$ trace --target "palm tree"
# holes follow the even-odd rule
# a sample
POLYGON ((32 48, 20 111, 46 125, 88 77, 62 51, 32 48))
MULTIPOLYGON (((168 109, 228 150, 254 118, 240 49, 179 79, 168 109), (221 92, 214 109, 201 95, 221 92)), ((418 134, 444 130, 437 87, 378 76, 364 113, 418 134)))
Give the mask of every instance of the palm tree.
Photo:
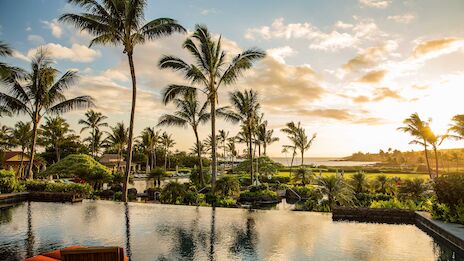
POLYGON ((351 185, 353 186, 355 193, 362 193, 365 191, 367 184, 367 178, 365 174, 361 172, 358 172, 351 177, 351 185))
POLYGON ((226 155, 227 151, 226 150, 227 148, 226 143, 228 138, 229 132, 224 130, 219 130, 219 133, 218 138, 220 143, 222 143, 223 153, 223 160, 224 158, 223 167, 223 171, 225 174, 225 169, 226 155))
POLYGON ((428 145, 427 138, 427 133, 428 123, 422 120, 416 112, 402 122, 406 125, 397 129, 409 134, 415 138, 409 144, 418 144, 424 146, 424 150, 427 167, 430 177, 432 178, 431 168, 430 167, 428 151, 427 146, 428 145))
POLYGON ((304 166, 304 155, 305 151, 309 150, 317 135, 315 132, 310 139, 307 135, 304 128, 302 128, 300 123, 299 121, 297 125, 293 122, 289 122, 288 124, 287 122, 286 128, 282 129, 283 132, 287 133, 288 137, 293 144, 295 148, 295 152, 297 148, 300 152, 301 158, 301 166, 304 166))
POLYGON ((98 143, 97 136, 97 132, 100 136, 102 132, 100 130, 101 127, 106 127, 109 125, 103 121, 107 119, 108 118, 99 112, 95 112, 94 110, 90 110, 85 113, 85 115, 86 119, 80 119, 78 123, 79 124, 83 125, 85 126, 81 128, 80 133, 88 129, 90 129, 90 141, 92 156, 96 157, 99 149, 101 147, 97 147, 98 143))
POLYGON ((46 122, 41 126, 39 140, 39 144, 44 145, 42 146, 53 148, 56 158, 56 162, 60 161, 61 157, 61 151, 62 145, 68 141, 76 138, 76 136, 70 134, 73 132, 70 127, 66 120, 58 116, 56 117, 45 117, 46 122))
POLYGON ((159 18, 144 24, 144 9, 147 1, 141 0, 68 0, 69 3, 82 7, 87 12, 79 14, 64 14, 58 20, 70 23, 80 29, 89 33, 95 37, 90 41, 90 46, 95 44, 110 45, 120 45, 124 46, 123 53, 127 55, 131 75, 132 85, 132 101, 127 151, 127 155, 125 179, 123 193, 123 199, 127 203, 127 187, 129 180, 130 169, 132 158, 132 150, 134 122, 136 101, 136 78, 133 57, 134 49, 137 44, 142 44, 149 40, 153 40, 170 35, 176 32, 185 32, 186 30, 174 20, 169 18, 159 18))
POLYGON ((13 146, 13 145, 11 142, 13 130, 9 127, 5 125, 0 125, 0 153, 1 155, 4 151, 5 150, 13 146))
POLYGON ((257 126, 258 117, 258 113, 260 106, 258 99, 257 92, 250 90, 246 90, 242 92, 238 91, 233 92, 230 97, 230 101, 234 110, 234 114, 233 117, 239 120, 242 124, 245 135, 248 139, 248 155, 250 162, 250 174, 252 182, 254 181, 253 155, 252 144, 253 146, 253 141, 252 137, 254 133, 257 126))
POLYGON ((448 136, 448 134, 442 135, 437 135, 431 130, 430 126, 428 126, 425 128, 426 140, 430 145, 431 145, 434 152, 435 159, 435 163, 436 175, 438 176, 439 171, 438 158, 438 148, 442 143, 448 136))
POLYGON ((155 129, 154 128, 146 127, 142 132, 139 138, 138 143, 145 153, 147 157, 146 168, 147 174, 152 168, 153 170, 155 163, 156 165, 156 148, 160 138, 159 135, 159 131, 155 131, 155 129), (151 166, 150 164, 151 161, 151 166))
POLYGON ((117 151, 118 158, 118 162, 117 166, 118 170, 119 170, 122 157, 122 153, 125 147, 128 142, 128 130, 125 126, 123 122, 119 123, 117 123, 115 127, 110 127, 111 131, 107 133, 108 135, 106 139, 105 138, 105 142, 108 146, 117 151))
POLYGON ((297 153, 297 148, 294 141, 296 140, 296 136, 298 135, 298 131, 301 127, 301 125, 298 121, 298 124, 295 124, 292 120, 292 122, 287 123, 285 128, 282 128, 281 131, 287 134, 288 139, 293 143, 295 144, 291 145, 283 145, 286 147, 292 150, 292 157, 290 167, 290 172, 292 172, 293 165, 294 159, 297 153))
POLYGON ((277 137, 273 137, 273 134, 274 130, 272 129, 267 129, 267 125, 268 123, 269 122, 265 121, 263 123, 258 126, 258 135, 260 142, 263 146, 263 152, 264 156, 266 156, 267 148, 267 146, 275 142, 279 141, 279 138, 277 137))
POLYGON ((232 166, 231 170, 233 174, 234 164, 234 158, 238 156, 238 154, 237 149, 235 144, 236 138, 237 137, 232 137, 227 140, 227 150, 229 151, 231 158, 232 166))
POLYGON ((172 148, 175 144, 175 142, 172 137, 172 134, 169 134, 165 132, 163 132, 162 136, 161 134, 160 143, 162 144, 164 151, 165 161, 164 165, 164 169, 167 170, 167 168, 168 156, 170 152, 170 148, 172 148))
POLYGON ((59 71, 52 67, 53 62, 49 57, 45 49, 39 49, 31 63, 32 71, 24 75, 24 77, 15 77, 10 79, 7 84, 10 86, 9 93, 0 92, 0 104, 4 105, 13 113, 19 114, 24 113, 30 116, 33 124, 32 139, 30 151, 30 160, 28 168, 28 178, 33 180, 33 174, 32 169, 34 160, 37 137, 37 131, 42 117, 47 114, 61 114, 75 109, 93 107, 92 97, 88 96, 80 96, 67 100, 63 93, 74 84, 77 79, 77 72, 72 70, 68 71, 58 79, 57 78, 59 71))
MULTIPOLYGON (((0 82, 6 81, 10 81, 14 78, 23 74, 23 70, 19 68, 15 67, 12 66, 2 62, 0 62, 0 82)), ((13 50, 5 43, 1 41, 0 42, 0 57, 12 56, 13 54, 13 50)), ((11 115, 11 111, 10 113, 8 106, 0 105, 0 117, 3 115, 11 115)))
POLYGON ((459 170, 459 161, 461 158, 460 154, 456 152, 453 152, 451 156, 451 160, 456 162, 456 172, 460 171, 459 170))
POLYGON ((384 175, 380 175, 376 176, 374 181, 373 184, 377 192, 385 194, 386 193, 387 193, 388 186, 390 181, 388 177, 384 175))
POLYGON ((99 155, 101 148, 105 147, 106 143, 105 139, 103 136, 104 132, 98 129, 93 132, 91 136, 86 137, 83 141, 89 143, 91 148, 94 148, 95 152, 94 158, 95 157, 99 155))
MULTIPOLYGON (((168 68, 173 70, 182 72, 192 85, 200 85, 202 92, 206 95, 210 105, 211 120, 212 150, 212 187, 214 192, 217 173, 216 136, 216 106, 218 102, 218 91, 221 86, 234 84, 244 71, 250 69, 255 61, 264 57, 266 53, 257 49, 249 49, 237 55, 229 62, 226 61, 227 53, 221 49, 221 37, 216 41, 205 26, 197 25, 192 36, 185 40, 183 44, 183 48, 187 49, 194 58, 194 63, 190 64, 177 57, 170 56, 166 56, 161 59, 159 63, 160 68, 164 69, 168 68)), ((182 93, 198 90, 194 86, 177 85, 169 85, 164 92, 164 99, 165 103, 182 93)))
POLYGON ((24 177, 23 176, 23 167, 24 155, 26 150, 30 145, 32 133, 31 127, 31 123, 29 122, 25 123, 25 122, 20 121, 15 124, 15 127, 12 132, 12 143, 17 146, 21 147, 21 152, 20 165, 17 172, 17 176, 20 178, 24 177))
POLYGON ((353 196, 353 191, 348 184, 344 181, 344 179, 335 175, 331 175, 329 176, 325 176, 319 177, 317 184, 318 184, 320 189, 321 193, 327 197, 329 206, 331 210, 335 207, 337 203, 344 205, 348 205, 352 204, 353 196))
POLYGON ((453 122, 448 130, 450 132, 454 133, 453 135, 449 135, 450 137, 455 139, 460 140, 464 139, 464 114, 459 114, 461 115, 455 115, 452 119, 453 122))
POLYGON ((201 144, 198 132, 198 126, 205 123, 210 119, 210 114, 207 109, 208 109, 208 104, 207 102, 201 105, 195 93, 185 93, 182 99, 177 98, 172 100, 176 106, 177 110, 174 114, 165 114, 160 117, 159 121, 158 126, 175 126, 184 127, 190 126, 194 133, 197 147, 195 151, 196 151, 198 159, 200 175, 200 184, 204 187, 203 166, 202 159, 201 150, 198 146, 201 144))

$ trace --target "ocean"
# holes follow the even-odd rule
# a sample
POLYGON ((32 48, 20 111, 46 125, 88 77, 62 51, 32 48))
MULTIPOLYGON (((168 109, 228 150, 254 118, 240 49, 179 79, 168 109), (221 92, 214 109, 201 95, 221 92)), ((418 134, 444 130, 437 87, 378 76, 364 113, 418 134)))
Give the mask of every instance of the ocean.
MULTIPOLYGON (((372 162, 350 161, 342 161, 341 162, 342 158, 338 158, 310 157, 306 158, 305 156, 304 160, 304 164, 306 165, 310 165, 312 164, 316 165, 333 166, 367 166, 376 164, 378 162, 372 162)), ((271 157, 271 159, 284 165, 285 166, 290 166, 291 161, 291 157, 271 157)), ((293 165, 295 166, 301 164, 301 158, 297 157, 295 157, 293 165)))

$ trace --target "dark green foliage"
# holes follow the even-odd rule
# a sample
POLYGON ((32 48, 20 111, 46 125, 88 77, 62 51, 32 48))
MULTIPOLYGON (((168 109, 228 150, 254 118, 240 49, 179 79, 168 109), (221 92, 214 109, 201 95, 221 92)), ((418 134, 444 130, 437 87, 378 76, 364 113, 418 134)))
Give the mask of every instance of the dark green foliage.
POLYGON ((21 185, 17 179, 13 170, 0 170, 0 193, 9 193, 16 192, 22 190, 22 186, 21 185))
POLYGON ((432 207, 432 214, 434 218, 441 219, 448 222, 459 223, 464 224, 464 174, 454 174, 452 175, 446 175, 436 178, 433 186, 437 197, 437 201, 432 207))
POLYGON ((157 186, 160 187, 161 185, 161 180, 165 178, 167 175, 167 174, 164 168, 159 167, 155 167, 157 168, 152 169, 149 175, 150 178, 154 179, 156 185, 157 182, 157 186))
POLYGON ((198 192, 195 186, 189 183, 185 184, 181 184, 177 182, 173 181, 165 185, 161 192, 160 199, 161 203, 174 204, 197 205, 203 204, 204 200, 204 195, 198 192))
MULTIPOLYGON (((270 159, 270 158, 266 156, 263 156, 255 160, 254 163, 255 165, 257 160, 258 161, 258 165, 259 173, 261 173, 265 175, 268 175, 275 174, 281 167, 282 169, 283 165, 270 159)), ((249 172, 250 168, 250 160, 246 160, 242 162, 241 162, 238 166, 234 168, 234 172, 249 172)))
POLYGON ((58 183, 42 181, 32 180, 31 180, 21 182, 24 186, 26 191, 33 192, 66 192, 73 193, 82 198, 89 198, 93 190, 89 184, 69 183, 58 183))
MULTIPOLYGON (((195 168, 191 171, 190 178, 190 180, 193 184, 199 188, 201 187, 200 177, 200 173, 199 169, 195 168)), ((205 184, 210 184, 211 180, 211 175, 208 171, 204 169, 203 172, 203 176, 205 180, 205 184)))
POLYGON ((403 199, 411 199, 416 201, 421 199, 428 188, 423 179, 417 178, 413 178, 415 179, 407 179, 403 181, 399 187, 399 196, 403 199))
POLYGON ((354 202, 356 206, 361 207, 369 207, 373 201, 387 201, 393 198, 393 196, 388 194, 374 193, 376 194, 370 193, 356 193, 355 196, 354 202))
POLYGON ((261 185, 255 186, 251 186, 249 190, 246 190, 240 193, 240 201, 245 202, 253 202, 266 201, 270 201, 277 200, 278 198, 277 193, 269 189, 269 185, 266 183, 262 183, 261 185))
POLYGON ((351 177, 350 183, 352 186, 356 194, 357 193, 362 193, 366 191, 367 189, 368 184, 366 175, 364 173, 360 172, 358 172, 351 177))
POLYGON ((79 178, 89 182, 95 185, 97 183, 101 184, 111 180, 110 170, 95 160, 95 159, 88 155, 82 154, 72 154, 63 159, 49 167, 47 170, 41 173, 42 176, 51 176, 49 175, 57 176, 61 178, 79 178))
POLYGON ((240 184, 237 178, 230 176, 224 176, 218 180, 216 184, 216 192, 220 195, 227 197, 238 195, 240 191, 240 184))

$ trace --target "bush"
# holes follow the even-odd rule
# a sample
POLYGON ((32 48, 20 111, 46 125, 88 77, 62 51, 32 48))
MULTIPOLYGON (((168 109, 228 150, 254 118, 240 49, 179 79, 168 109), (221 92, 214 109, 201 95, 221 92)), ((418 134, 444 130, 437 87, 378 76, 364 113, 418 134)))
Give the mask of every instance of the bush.
POLYGON ((72 178, 76 177, 87 181, 95 186, 111 180, 111 175, 110 170, 98 162, 92 157, 88 155, 82 154, 71 154, 66 157, 58 162, 52 165, 45 171, 39 174, 44 177, 52 175, 60 176, 58 177, 62 178, 72 178))
MULTIPOLYGON (((200 177, 200 173, 199 169, 196 168, 192 170, 190 176, 190 180, 195 186, 200 187, 201 187, 200 177)), ((204 181, 205 184, 210 184, 211 180, 211 175, 208 170, 203 169, 203 173, 204 181)))
POLYGON ((399 187, 399 194, 401 198, 408 199, 416 200, 416 201, 421 199, 428 188, 425 183, 423 179, 417 178, 413 178, 415 179, 407 179, 403 181, 399 187))
POLYGON ((275 200, 278 198, 276 192, 267 189, 265 190, 261 190, 255 191, 247 190, 240 193, 240 201, 250 202, 263 201, 270 201, 275 200))
POLYGON ((21 191, 23 188, 17 179, 13 170, 0 170, 0 193, 10 193, 14 192, 21 191))
POLYGON ((120 191, 116 192, 115 192, 114 196, 114 200, 119 201, 123 200, 122 199, 122 192, 120 191))
MULTIPOLYGON (((283 165, 270 159, 270 158, 266 156, 262 156, 257 159, 253 160, 255 165, 257 160, 258 161, 258 165, 259 173, 263 174, 268 175, 276 173, 279 169, 283 167, 283 165)), ((246 160, 238 164, 238 166, 234 168, 234 172, 244 172, 248 173, 250 169, 250 160, 246 160)))
POLYGON ((240 184, 236 177, 229 176, 223 176, 217 181, 216 186, 216 192, 220 195, 227 197, 238 195, 240 191, 240 184))
MULTIPOLYGON (((293 186, 292 188, 301 198, 306 199, 314 197, 314 194, 320 192, 313 187, 315 186, 293 186)), ((322 198, 322 195, 321 196, 322 198)))
POLYGON ((369 207, 373 201, 388 201, 394 198, 392 197, 394 196, 387 194, 377 193, 373 194, 369 193, 356 193, 354 202, 356 206, 363 207, 369 207))
POLYGON ((220 197, 222 198, 218 198, 215 203, 214 206, 221 207, 235 207, 237 204, 236 200, 232 198, 228 197, 220 197))
POLYGON ((50 192, 67 192, 76 194, 76 196, 83 198, 87 198, 91 195, 92 191, 92 187, 88 184, 68 183, 47 183, 45 190, 45 191, 50 192))
POLYGON ((22 182, 23 186, 24 185, 26 191, 33 192, 38 192, 45 191, 46 187, 48 182, 36 180, 27 180, 22 182))
POLYGON ((179 204, 183 203, 183 200, 186 193, 186 190, 184 186, 178 182, 172 181, 165 185, 161 192, 160 199, 161 203, 174 204, 179 204))
POLYGON ((412 200, 400 201, 398 199, 394 198, 387 201, 373 201, 370 207, 373 208, 388 208, 397 209, 418 210, 428 210, 427 202, 421 202, 417 203, 412 200))
POLYGON ((464 201, 464 174, 453 174, 451 175, 447 175, 441 176, 435 179, 433 186, 437 197, 437 201, 440 203, 445 204, 452 210, 459 204, 464 201))

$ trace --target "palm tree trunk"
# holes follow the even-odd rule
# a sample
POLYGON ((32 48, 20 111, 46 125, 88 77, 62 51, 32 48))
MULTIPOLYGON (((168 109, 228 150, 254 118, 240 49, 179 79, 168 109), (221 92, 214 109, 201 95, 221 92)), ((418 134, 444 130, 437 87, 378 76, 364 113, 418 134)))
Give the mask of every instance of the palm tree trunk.
POLYGON ((427 145, 425 139, 424 140, 424 149, 426 161, 428 172, 431 179, 432 177, 431 172, 430 165, 428 157, 427 145))
POLYGON ((294 148, 292 155, 292 157, 290 167, 290 174, 292 174, 293 164, 296 152, 295 154, 296 150, 296 148, 294 148))
POLYGON ((26 149, 22 148, 20 161, 20 165, 17 173, 17 177, 22 178, 22 176, 23 170, 22 172, 23 164, 24 150, 26 149))
POLYGON ((150 154, 149 154, 146 161, 146 170, 145 170, 148 175, 149 172, 149 168, 150 154))
POLYGON ((213 194, 215 192, 215 188, 217 176, 217 158, 216 149, 217 151, 216 144, 216 93, 212 93, 211 95, 210 93, 210 104, 211 106, 210 110, 211 118, 211 134, 212 142, 211 140, 212 166, 212 177, 211 182, 213 194))
POLYGON ((197 154, 199 163, 200 179, 200 184, 203 188, 205 186, 204 179, 203 171, 202 160, 201 151, 200 142, 197 129, 195 127, 193 128, 196 140, 197 148, 197 154))
POLYGON ((435 166, 437 178, 438 176, 439 170, 438 159, 438 155, 436 146, 433 146, 433 148, 435 156, 435 162, 436 166, 435 166))
POLYGON ((127 53, 132 81, 132 97, 131 112, 130 119, 129 132, 127 152, 127 158, 125 174, 125 180, 123 188, 123 198, 124 202, 127 202, 127 194, 129 179, 131 168, 132 154, 133 136, 134 122, 136 102, 136 80, 135 71, 132 54, 132 50, 128 50, 127 53))
POLYGON ((252 132, 250 127, 248 127, 249 137, 249 149, 250 167, 250 173, 252 184, 253 184, 254 178, 253 159, 253 153, 252 146, 253 148, 252 136, 252 132))
POLYGON ((301 167, 305 166, 304 165, 304 150, 302 150, 301 155, 301 167))
POLYGON ((33 122, 33 132, 31 148, 30 153, 30 157, 28 169, 28 179, 32 180, 33 178, 33 167, 35 150, 37 139, 37 133, 39 120, 39 116, 37 110, 36 110, 35 114, 35 118, 33 122))
POLYGON ((168 154, 167 147, 165 147, 165 155, 164 153, 165 158, 164 165, 164 169, 167 170, 167 156, 168 154))
POLYGON ((55 147, 55 151, 57 160, 57 162, 60 161, 60 152, 59 147, 56 143, 55 147))
POLYGON ((265 143, 263 143, 263 155, 266 156, 266 150, 267 144, 265 143))

